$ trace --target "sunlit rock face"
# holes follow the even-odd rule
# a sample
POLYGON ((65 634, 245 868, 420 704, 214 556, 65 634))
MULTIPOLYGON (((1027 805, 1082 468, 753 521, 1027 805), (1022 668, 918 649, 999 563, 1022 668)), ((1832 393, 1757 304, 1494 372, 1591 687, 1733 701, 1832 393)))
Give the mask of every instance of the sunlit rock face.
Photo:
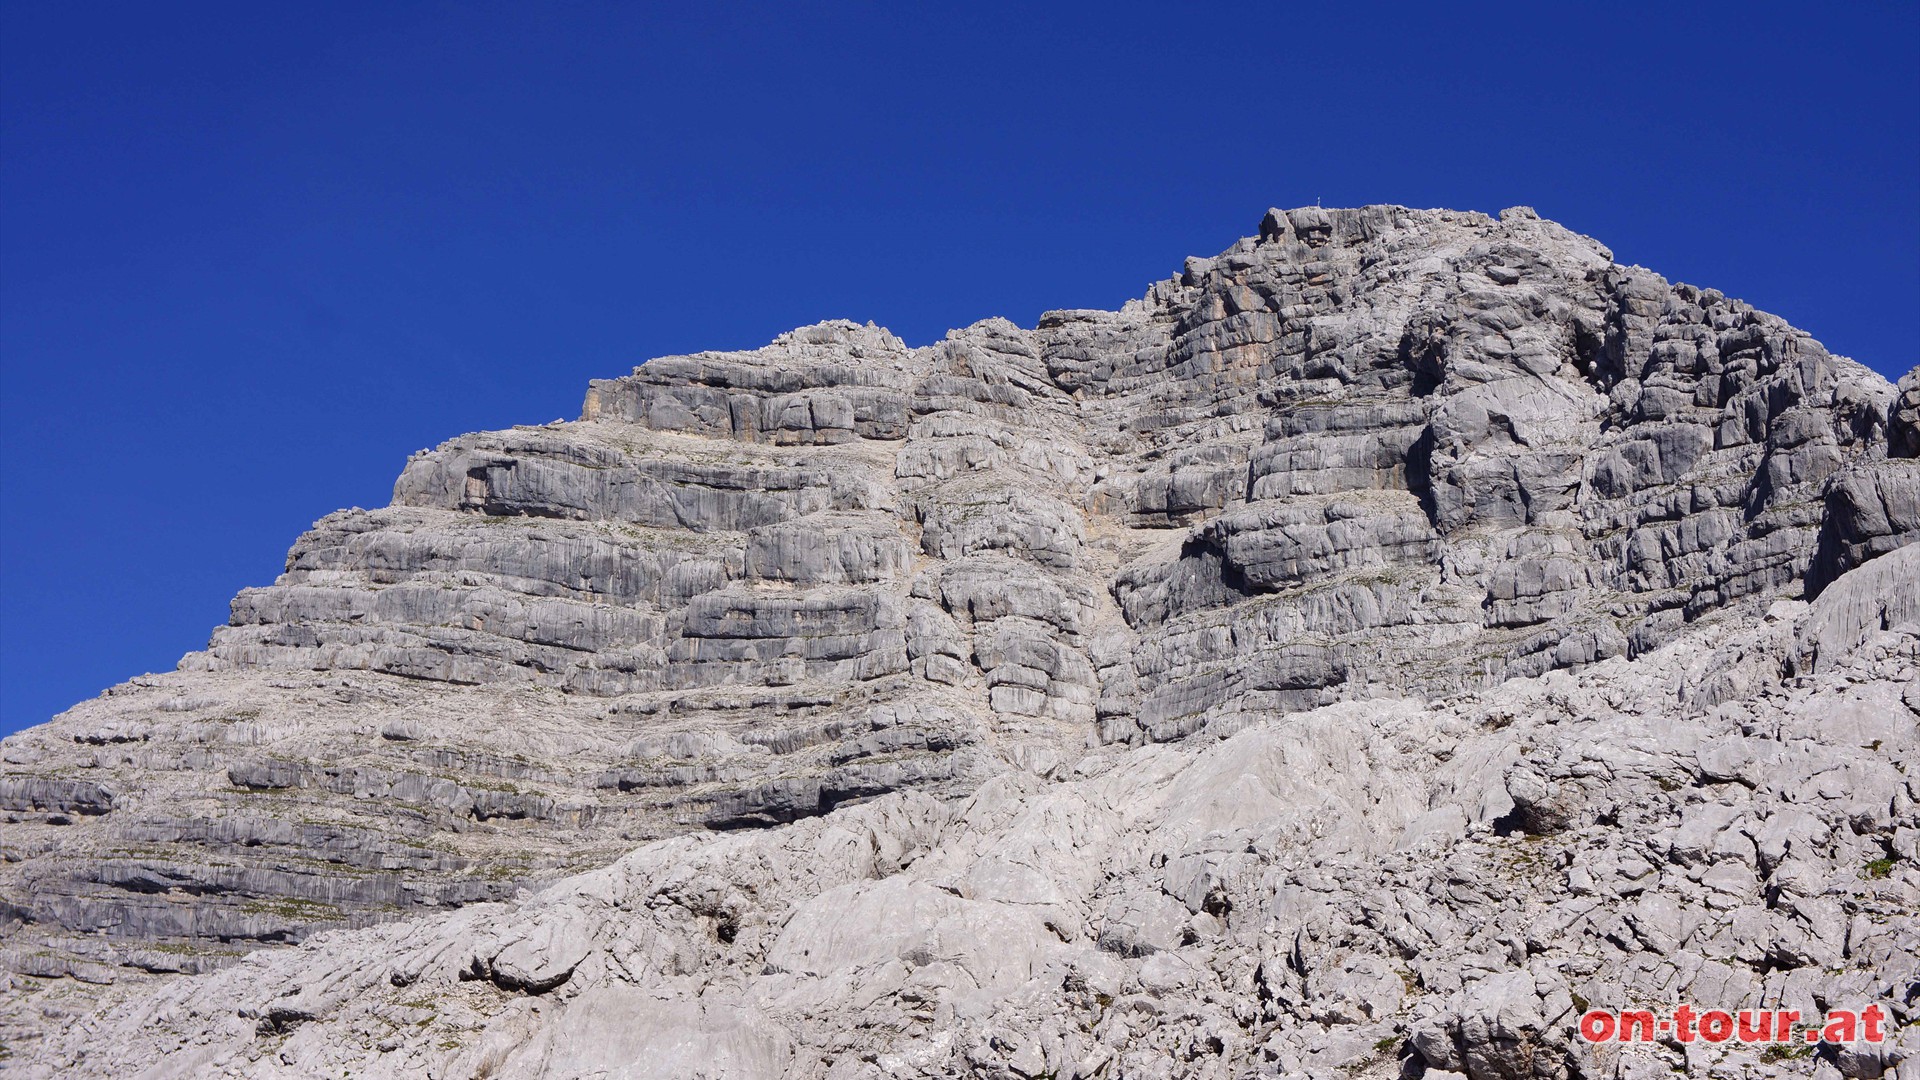
MULTIPOLYGON (((661 358, 589 387, 580 421, 463 436, 410 459, 386 508, 333 513, 296 541, 275 584, 242 592, 207 648, 3 742, 0 958, 11 972, 0 1027, 26 1070, 114 1076, 159 1060, 163 1072, 692 1076, 1147 1075, 1587 1076, 1693 1060, 1650 1045, 1619 1061, 1572 1039, 1572 1001, 1654 1006, 1679 993, 1727 1007, 1882 995, 1915 978, 1914 625, 1920 618, 1920 372, 1892 384, 1769 314, 1614 260, 1606 248, 1520 208, 1487 215, 1380 207, 1269 211, 1251 237, 1113 311, 1050 311, 1031 330, 989 319, 917 349, 877 326, 822 322, 753 351, 661 358)), ((1891 1056, 1828 1057, 1863 1077, 1891 1056)))

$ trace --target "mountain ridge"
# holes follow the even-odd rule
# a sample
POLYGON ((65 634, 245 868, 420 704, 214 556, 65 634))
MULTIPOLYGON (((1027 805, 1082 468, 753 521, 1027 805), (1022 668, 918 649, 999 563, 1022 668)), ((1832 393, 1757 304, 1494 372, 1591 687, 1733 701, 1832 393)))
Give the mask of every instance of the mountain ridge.
MULTIPOLYGON (((18 989, 173 981, 315 933, 494 901, 680 834, 774 828, 877 800, 960 800, 1014 774, 1062 784, 1113 748, 1236 738, 1291 716, 1389 701, 1466 702, 1503 684, 1624 663, 1757 621, 1776 601, 1807 602, 1920 538, 1920 378, 1893 385, 1776 318, 1713 291, 1669 282, 1522 208, 1488 215, 1378 207, 1268 211, 1256 235, 1157 284, 1118 311, 1048 311, 1031 330, 988 319, 914 350, 880 327, 837 321, 796 329, 761 349, 660 358, 589 387, 579 421, 464 435, 410 457, 387 508, 329 514, 296 542, 275 585, 242 591, 207 649, 5 741, 0 808, 10 819, 0 953, 18 989)), ((1903 620, 1852 605, 1836 630, 1769 644, 1778 679, 1811 678, 1903 620)), ((1747 699, 1759 684, 1751 673, 1690 689, 1689 711, 1747 699)), ((24 1008, 33 992, 6 1019, 9 1041, 43 1036, 24 1008)), ((501 993, 538 988, 546 976, 492 978, 501 993)), ((1515 797, 1515 821, 1564 817, 1515 797)))

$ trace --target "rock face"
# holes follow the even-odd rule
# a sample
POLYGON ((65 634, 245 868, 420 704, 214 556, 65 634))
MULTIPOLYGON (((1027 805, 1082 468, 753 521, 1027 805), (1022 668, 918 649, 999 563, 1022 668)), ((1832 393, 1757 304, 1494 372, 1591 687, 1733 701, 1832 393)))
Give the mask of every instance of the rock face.
MULTIPOLYGON (((1253 237, 1113 311, 1051 311, 1031 331, 991 319, 914 350, 880 328, 825 322, 751 352, 662 358, 589 388, 581 421, 460 437, 409 461, 388 508, 334 513, 297 541, 276 584, 243 592, 206 649, 3 742, 0 944, 12 979, 0 1023, 26 1068, 80 1075, 238 1075, 1007 1076, 1396 1075, 1559 1078, 1716 1067, 1697 1047, 1594 1051, 1572 1037, 1574 1005, 1887 1003, 1904 1021, 1920 945, 1914 767, 1920 583, 1920 372, 1894 386, 1768 314, 1639 268, 1523 208, 1486 215, 1372 207, 1270 211, 1253 237)), ((1899 1050, 1827 1052, 1822 1068, 1880 1076, 1899 1050)), ((1765 1074, 1777 1060, 1715 1046, 1721 1065, 1765 1074)))

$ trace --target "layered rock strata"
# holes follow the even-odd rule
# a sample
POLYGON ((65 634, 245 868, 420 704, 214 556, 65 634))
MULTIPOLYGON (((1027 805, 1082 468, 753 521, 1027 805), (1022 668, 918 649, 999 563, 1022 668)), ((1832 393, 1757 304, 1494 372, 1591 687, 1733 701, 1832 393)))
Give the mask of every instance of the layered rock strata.
POLYGON ((1474 1078, 1907 1076, 1920 1051, 1912 987, 1920 977, 1920 547, 1908 547, 1843 576, 1812 604, 1779 600, 1759 620, 1714 615, 1667 647, 1432 702, 1384 697, 1265 717, 1220 740, 1093 749, 1053 779, 1007 769, 959 800, 903 791, 776 829, 687 835, 642 846, 613 864, 513 901, 316 937, 213 974, 100 990, 90 1012, 36 1046, 28 1069, 66 1076, 511 1076, 864 1080, 925 1076, 1474 1078), (1793 1010, 1808 1018, 1879 1002, 1894 1036, 1883 1044, 1688 1042, 1588 1045, 1573 1033, 1586 1007, 1667 1009, 1684 1000, 1701 1008, 1793 1010))
MULTIPOLYGON (((1920 382, 1891 384, 1774 317, 1712 291, 1671 283, 1524 209, 1482 214, 1374 207, 1270 211, 1254 236, 1113 311, 1050 311, 1033 330, 990 319, 918 349, 875 327, 835 321, 795 331, 756 351, 662 358, 589 388, 581 421, 464 436, 412 458, 387 508, 330 514, 297 542, 278 581, 235 598, 231 621, 174 673, 137 678, 3 743, 0 955, 16 977, 10 1037, 36 1039, 45 995, 123 994, 152 977, 217 968, 260 946, 514 895, 669 836, 782 825, 874 802, 937 818, 980 787, 1076 782, 1086 761, 1131 760, 1118 747, 1237 738, 1294 714, 1349 717, 1492 694, 1502 682, 1633 666, 1712 627, 1755 626, 1771 602, 1822 599, 1920 539, 1920 382)), ((1912 580, 1896 577, 1873 619, 1849 607, 1801 646, 1777 645, 1775 677, 1815 679, 1906 618, 1912 580)), ((1723 681, 1688 691, 1682 726, 1758 691, 1723 681)), ((669 843, 779 845, 825 825, 753 838, 669 843)), ((537 989, 544 977, 509 974, 496 988, 537 989)), ((1138 759, 1183 762, 1200 744, 1138 759)))

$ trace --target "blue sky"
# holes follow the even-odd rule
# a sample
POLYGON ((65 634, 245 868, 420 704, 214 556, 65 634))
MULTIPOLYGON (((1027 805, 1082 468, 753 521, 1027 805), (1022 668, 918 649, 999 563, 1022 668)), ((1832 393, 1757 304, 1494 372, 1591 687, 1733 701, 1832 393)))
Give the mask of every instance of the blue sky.
POLYGON ((332 508, 383 505, 407 453, 466 431, 576 416, 586 383, 658 354, 757 345, 789 327, 835 316, 878 321, 917 345, 992 314, 1028 325, 1046 308, 1113 305, 1252 230, 1267 205, 1391 203, 1491 210, 1522 203, 1611 245, 1618 257, 1749 300, 1891 376, 1920 362, 1920 5, 1184 5, 114 4, 4 3, 0 22, 0 731, 20 728, 203 645, 236 589, 272 581, 295 534, 332 508))

